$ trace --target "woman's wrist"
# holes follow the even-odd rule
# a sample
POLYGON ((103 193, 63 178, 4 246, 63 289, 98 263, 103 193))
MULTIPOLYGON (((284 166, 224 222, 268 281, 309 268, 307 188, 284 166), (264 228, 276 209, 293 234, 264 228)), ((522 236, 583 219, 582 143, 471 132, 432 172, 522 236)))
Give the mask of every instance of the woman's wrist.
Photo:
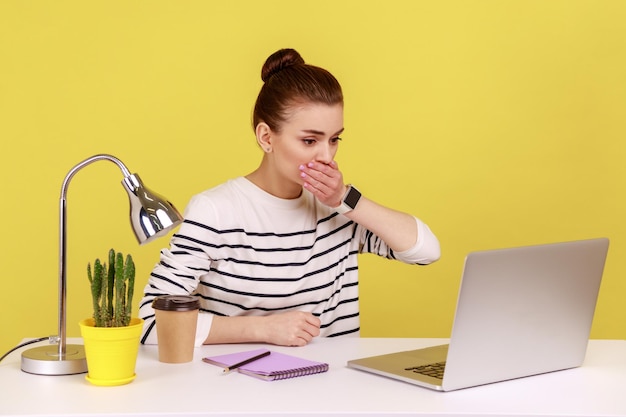
POLYGON ((355 187, 351 185, 348 185, 340 203, 338 206, 333 208, 336 212, 341 214, 345 214, 355 209, 362 196, 359 190, 355 187))

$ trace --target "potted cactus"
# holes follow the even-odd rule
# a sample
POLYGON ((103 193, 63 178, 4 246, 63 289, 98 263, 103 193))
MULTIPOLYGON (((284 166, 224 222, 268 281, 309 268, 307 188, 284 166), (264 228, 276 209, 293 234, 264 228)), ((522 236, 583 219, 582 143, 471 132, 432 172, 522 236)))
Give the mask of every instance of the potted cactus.
POLYGON ((124 263, 124 255, 111 249, 109 253, 109 266, 107 271, 107 264, 102 264, 99 258, 95 260, 92 274, 91 264, 88 262, 87 271, 88 277, 91 287, 93 306, 93 316, 96 327, 118 327, 129 326, 131 318, 135 276, 135 267, 131 254, 127 255, 124 263))
POLYGON ((88 372, 86 379, 93 384, 109 386, 130 383, 135 377, 135 366, 139 345, 139 340, 143 324, 142 319, 132 317, 132 307, 135 279, 135 266, 131 255, 125 256, 110 249, 108 259, 108 265, 96 259, 92 268, 89 262, 87 266, 87 274, 90 284, 93 307, 93 317, 83 320, 79 323, 84 341, 88 372))

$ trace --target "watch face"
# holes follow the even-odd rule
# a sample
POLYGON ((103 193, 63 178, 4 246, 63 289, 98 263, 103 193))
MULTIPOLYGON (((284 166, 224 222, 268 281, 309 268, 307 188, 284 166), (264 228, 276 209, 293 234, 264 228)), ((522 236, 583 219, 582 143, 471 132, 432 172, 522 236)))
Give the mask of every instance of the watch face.
POLYGON ((361 193, 357 190, 355 188, 351 187, 344 200, 344 203, 353 209, 355 208, 361 196, 361 193))

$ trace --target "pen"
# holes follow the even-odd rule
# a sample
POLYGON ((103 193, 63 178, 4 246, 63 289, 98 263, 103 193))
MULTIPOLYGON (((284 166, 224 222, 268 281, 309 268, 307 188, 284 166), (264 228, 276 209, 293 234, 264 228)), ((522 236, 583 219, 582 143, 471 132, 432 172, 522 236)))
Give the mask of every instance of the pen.
POLYGON ((226 367, 223 371, 225 373, 230 372, 230 371, 257 360, 267 356, 272 352, 268 351, 267 351, 260 354, 240 362, 230 366, 226 367))

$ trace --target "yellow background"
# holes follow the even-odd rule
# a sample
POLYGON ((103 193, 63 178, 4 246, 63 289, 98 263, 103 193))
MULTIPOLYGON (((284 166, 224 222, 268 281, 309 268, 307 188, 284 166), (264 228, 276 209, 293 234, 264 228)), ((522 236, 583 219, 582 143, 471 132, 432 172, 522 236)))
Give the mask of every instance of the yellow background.
MULTIPOLYGON (((605 236, 612 240, 592 333, 593 338, 626 338, 626 294, 626 143, 626 2, 598 0, 423 1, 415 0, 362 1, 358 0, 276 1, 40 1, 4 0, 0 3, 0 137, 2 141, 1 182, 0 354, 24 339, 57 333, 58 240, 58 201, 63 178, 74 165, 96 153, 111 153, 140 175, 149 187, 171 199, 182 212, 191 195, 254 169, 261 158, 250 125, 251 108, 261 85, 260 69, 267 56, 281 47, 295 47, 308 62, 330 69, 344 86, 346 132, 337 158, 346 178, 371 199, 413 213, 428 223, 441 240, 443 255, 438 263, 421 269, 368 256, 361 257, 362 336, 448 337, 464 258, 468 251, 605 236)), ((82 170, 71 181, 68 196, 68 335, 78 336, 78 321, 91 313, 85 269, 87 262, 106 255, 109 247, 135 255, 139 296, 166 239, 138 247, 129 226, 127 197, 120 184, 123 175, 115 165, 103 160, 82 170)))

